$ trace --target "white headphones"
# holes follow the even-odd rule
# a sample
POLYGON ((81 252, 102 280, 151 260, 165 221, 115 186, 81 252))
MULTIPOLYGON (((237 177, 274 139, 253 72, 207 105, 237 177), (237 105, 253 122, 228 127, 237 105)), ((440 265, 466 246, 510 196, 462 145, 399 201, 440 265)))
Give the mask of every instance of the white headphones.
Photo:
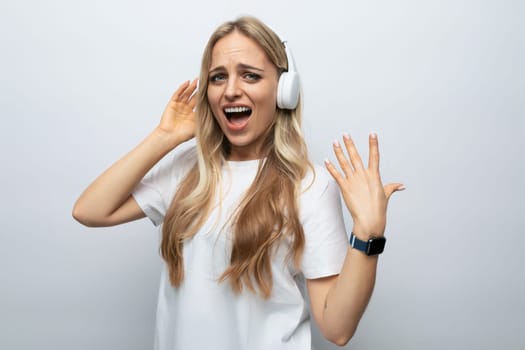
POLYGON ((277 95, 277 106, 282 109, 289 109, 291 110, 296 108, 298 103, 299 96, 300 90, 300 85, 299 76, 295 69, 295 63, 292 54, 287 45, 286 42, 283 42, 283 46, 284 45, 288 63, 288 71, 281 73, 278 84, 277 95))

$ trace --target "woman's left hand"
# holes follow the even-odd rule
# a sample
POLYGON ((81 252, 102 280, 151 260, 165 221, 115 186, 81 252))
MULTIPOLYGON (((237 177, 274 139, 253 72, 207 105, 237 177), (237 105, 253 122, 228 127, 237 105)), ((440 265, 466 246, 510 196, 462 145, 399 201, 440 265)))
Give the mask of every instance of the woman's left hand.
POLYGON ((351 138, 347 135, 343 136, 344 143, 349 159, 345 155, 341 146, 338 141, 334 141, 333 148, 343 174, 328 160, 324 161, 327 169, 340 187, 344 201, 353 219, 354 224, 353 231, 358 237, 365 240, 372 236, 377 237, 384 235, 386 223, 386 212, 389 199, 392 193, 405 189, 402 183, 393 183, 383 186, 379 170, 379 155, 377 135, 369 134, 369 155, 368 168, 364 167, 362 160, 351 138))

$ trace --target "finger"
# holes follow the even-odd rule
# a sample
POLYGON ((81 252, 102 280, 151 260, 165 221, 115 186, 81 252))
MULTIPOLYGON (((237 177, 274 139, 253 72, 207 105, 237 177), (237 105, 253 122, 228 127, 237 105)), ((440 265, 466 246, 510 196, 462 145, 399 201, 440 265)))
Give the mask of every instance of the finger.
POLYGON ((403 184, 399 183, 392 183, 385 185, 384 188, 385 195, 387 199, 388 200, 393 193, 396 192, 405 190, 406 188, 403 184))
POLYGON ((188 81, 186 87, 182 93, 179 96, 178 102, 187 103, 193 94, 194 91, 196 86, 196 82, 194 81, 192 82, 188 81))
POLYGON ((353 170, 351 165, 348 161, 338 141, 334 139, 333 145, 333 149, 336 157, 340 166, 343 171, 343 172, 347 178, 351 176, 353 172, 353 170))
POLYGON ((356 171, 362 171, 364 168, 361 157, 360 156, 351 137, 347 134, 343 134, 343 138, 347 152, 348 152, 351 164, 356 171))
POLYGON ((193 110, 195 107, 197 103, 197 100, 195 92, 190 98, 188 102, 188 106, 193 110))
POLYGON ((369 137, 369 153, 368 168, 373 172, 377 174, 379 174, 379 157, 380 159, 379 152, 378 141, 377 134, 373 133, 371 133, 369 137))
POLYGON ((171 100, 176 102, 180 100, 180 97, 186 89, 190 83, 189 81, 186 81, 178 87, 178 88, 174 93, 172 96, 171 100))
POLYGON ((332 176, 339 186, 340 187, 342 186, 344 179, 335 166, 327 159, 325 159, 324 164, 325 162, 325 166, 330 174, 332 176))
POLYGON ((197 89, 198 79, 194 79, 191 83, 187 88, 186 90, 187 94, 187 100, 184 102, 188 103, 191 103, 192 99, 195 97, 197 89))
POLYGON ((198 79, 194 79, 191 85, 193 88, 192 94, 189 97, 187 103, 191 110, 194 110, 197 103, 197 99, 198 85, 199 82, 198 79))

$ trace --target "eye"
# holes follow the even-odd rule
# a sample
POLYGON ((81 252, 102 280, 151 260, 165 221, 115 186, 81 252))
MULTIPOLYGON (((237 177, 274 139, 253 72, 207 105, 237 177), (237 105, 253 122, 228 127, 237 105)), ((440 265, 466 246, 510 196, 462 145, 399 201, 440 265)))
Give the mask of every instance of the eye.
POLYGON ((249 72, 248 72, 243 75, 243 77, 247 80, 253 82, 259 81, 261 78, 261 76, 255 73, 249 72))
POLYGON ((212 83, 217 83, 225 80, 226 79, 226 75, 222 73, 218 73, 210 76, 209 81, 212 83))

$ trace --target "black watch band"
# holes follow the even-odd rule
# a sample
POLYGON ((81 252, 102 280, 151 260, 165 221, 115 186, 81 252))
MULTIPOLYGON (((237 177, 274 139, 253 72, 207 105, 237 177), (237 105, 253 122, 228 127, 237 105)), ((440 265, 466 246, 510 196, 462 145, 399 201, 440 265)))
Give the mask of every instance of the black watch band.
POLYGON ((371 237, 368 241, 364 241, 357 238, 355 234, 352 231, 350 238, 350 244, 353 248, 358 250, 364 253, 369 256, 377 255, 383 253, 386 242, 386 237, 371 237))

